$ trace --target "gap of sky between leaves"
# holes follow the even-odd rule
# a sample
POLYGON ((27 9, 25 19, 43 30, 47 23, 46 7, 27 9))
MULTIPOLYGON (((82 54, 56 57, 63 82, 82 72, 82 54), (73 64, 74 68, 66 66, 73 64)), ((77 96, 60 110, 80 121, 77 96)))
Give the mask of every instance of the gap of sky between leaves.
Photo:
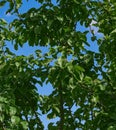
MULTIPOLYGON (((17 55, 23 55, 27 56, 31 54, 34 54, 34 51, 38 49, 38 48, 42 50, 43 54, 44 53, 48 51, 48 47, 31 47, 27 44, 29 43, 25 43, 23 47, 21 48, 20 46, 18 50, 16 50, 18 51, 14 50, 14 48, 11 42, 6 42, 7 46, 9 47, 11 51, 15 53, 17 55)), ((23 3, 20 9, 18 10, 22 13, 26 12, 29 9, 33 7, 37 8, 41 6, 41 4, 40 4, 34 0, 29 0, 27 3, 27 0, 23 0, 23 3)), ((12 20, 16 18, 16 15, 11 15, 10 13, 6 14, 5 12, 7 11, 9 5, 7 3, 5 6, 1 8, 0 6, 0 18, 2 18, 6 20, 8 22, 14 21, 12 20)), ((49 95, 52 91, 53 90, 52 85, 48 83, 47 86, 45 83, 43 87, 41 87, 37 85, 38 90, 40 94, 45 95, 49 95)), ((87 37, 89 44, 90 42, 90 47, 86 46, 86 49, 96 52, 99 52, 98 47, 96 42, 92 42, 90 38, 92 34, 88 33, 87 37)), ((47 126, 50 121, 56 121, 60 119, 58 118, 57 118, 53 120, 47 120, 46 115, 43 115, 41 118, 41 119, 45 126, 45 130, 47 130, 47 126)), ((86 30, 87 30, 89 29, 82 26, 78 23, 77 26, 77 30, 83 32, 86 30)), ((93 29, 96 34, 98 30, 98 28, 97 28, 93 26, 92 25, 92 29, 93 29)), ((101 37, 101 34, 97 34, 98 37, 101 37)), ((75 109, 75 105, 72 109, 74 111, 75 109)), ((56 0, 53 0, 53 3, 56 4, 55 1, 56 0)), ((93 21, 92 21, 93 23, 95 22, 93 21)), ((69 58, 70 60, 70 57, 69 58)))

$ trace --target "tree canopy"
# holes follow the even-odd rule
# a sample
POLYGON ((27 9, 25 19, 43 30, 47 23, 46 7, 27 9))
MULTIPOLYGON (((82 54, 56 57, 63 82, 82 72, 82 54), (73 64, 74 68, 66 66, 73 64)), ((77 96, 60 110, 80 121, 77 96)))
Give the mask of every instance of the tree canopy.
POLYGON ((0 17, 0 130, 44 130, 44 125, 40 116, 46 114, 48 119, 54 119, 57 117, 58 121, 54 122, 51 121, 48 125, 48 130, 116 130, 116 4, 115 0, 55 0, 34 0, 38 2, 38 7, 33 7, 24 13, 20 11, 24 1, 20 0, 0 0, 0 7, 3 8, 7 3, 9 6, 5 14, 11 13, 10 14, 16 17, 10 22, 4 21, 6 20, 0 17), (13 52, 10 49, 7 45, 9 42, 14 46, 14 50, 18 50, 20 46, 23 48, 24 44, 28 43, 29 46, 37 46, 35 53, 28 56, 21 55, 17 55, 13 52), (52 92, 48 96, 45 92, 44 96, 37 91, 46 84, 51 84, 53 88, 52 92), (98 50, 87 49, 96 43, 97 44, 98 50), (44 53, 41 47, 47 47, 47 51, 44 53), (81 27, 85 28, 83 30, 79 29, 81 27), (94 29, 98 29, 96 33, 94 29))

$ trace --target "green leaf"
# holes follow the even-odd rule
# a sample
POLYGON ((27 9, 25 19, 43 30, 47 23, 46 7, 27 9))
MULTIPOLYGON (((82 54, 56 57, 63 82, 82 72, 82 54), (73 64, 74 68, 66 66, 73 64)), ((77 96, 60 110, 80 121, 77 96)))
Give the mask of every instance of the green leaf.
POLYGON ((92 102, 98 103, 99 101, 99 97, 97 96, 93 96, 92 98, 92 102))
POLYGON ((56 117, 56 116, 57 115, 52 112, 48 114, 47 117, 48 119, 52 119, 56 117))
POLYGON ((4 114, 1 114, 0 117, 0 122, 3 122, 5 118, 4 114))
POLYGON ((7 25, 7 23, 4 19, 0 19, 0 25, 4 25, 3 26, 7 25))
POLYGON ((15 115, 17 111, 15 107, 10 107, 10 114, 11 116, 15 115))
POLYGON ((11 118, 11 122, 14 124, 18 124, 20 122, 20 118, 17 116, 12 116, 11 118))
POLYGON ((17 9, 21 6, 22 2, 22 0, 16 0, 16 3, 17 9))
POLYGON ((63 22, 63 17, 59 16, 57 16, 57 19, 62 22, 63 22))
POLYGON ((106 88, 107 87, 103 85, 99 85, 100 89, 100 90, 104 91, 106 88))
POLYGON ((58 107, 56 106, 53 107, 56 112, 59 113, 60 113, 60 111, 58 107))
POLYGON ((25 121, 21 121, 23 122, 20 122, 23 127, 23 129, 27 130, 28 128, 28 123, 25 121))
POLYGON ((53 130, 57 130, 57 127, 52 124, 54 123, 49 123, 48 128, 48 129, 53 130))
POLYGON ((69 45, 71 46, 72 44, 72 40, 70 39, 69 38, 67 42, 68 44, 69 45))
POLYGON ((84 68, 80 67, 82 66, 76 65, 75 64, 74 69, 78 72, 79 71, 84 72, 85 71, 84 68))
POLYGON ((34 33, 37 35, 40 34, 41 30, 41 27, 37 25, 34 29, 34 33))
POLYGON ((111 33, 111 34, 116 33, 116 29, 114 29, 111 33))
POLYGON ((88 76, 84 76, 86 77, 84 79, 85 83, 90 84, 92 84, 92 78, 88 76))
POLYGON ((15 43, 14 47, 16 51, 17 49, 18 51, 18 44, 15 43))
POLYGON ((115 126, 111 126, 107 129, 110 130, 116 130, 116 127, 115 126))
POLYGON ((18 68, 20 65, 20 63, 19 62, 15 62, 16 67, 18 68))
POLYGON ((59 59, 58 57, 58 63, 59 67, 64 68, 66 64, 65 65, 66 61, 64 58, 60 57, 59 59))

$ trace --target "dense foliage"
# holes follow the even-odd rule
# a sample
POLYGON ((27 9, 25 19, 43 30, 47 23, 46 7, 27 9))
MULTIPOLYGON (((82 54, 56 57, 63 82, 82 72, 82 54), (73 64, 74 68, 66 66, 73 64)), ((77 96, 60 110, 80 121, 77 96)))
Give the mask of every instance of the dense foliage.
POLYGON ((1 18, 0 21, 0 130, 44 130, 44 125, 41 119, 41 115, 46 114, 48 119, 53 119, 57 116, 58 121, 49 123, 48 128, 50 130, 78 130, 76 129, 85 130, 116 130, 116 4, 115 0, 95 0, 97 1, 89 0, 36 0, 38 3, 38 8, 33 7, 26 12, 21 12, 20 9, 23 4, 21 0, 1 0, 0 3, 2 9, 6 4, 10 4, 6 13, 9 13, 15 17, 15 19, 9 23, 1 18), (14 54, 7 45, 11 41, 15 50, 18 50, 19 46, 23 48, 23 45, 27 43, 31 46, 37 46, 37 50, 35 50, 35 54, 28 56, 14 54), (47 95, 43 95, 38 92, 39 88, 44 86, 46 84, 51 84, 53 87, 51 94, 47 95), (91 45, 97 43, 98 49, 97 51, 91 49, 91 45), (47 51, 44 53, 40 47, 46 47, 47 51), (85 29, 79 30, 82 26, 85 29), (99 30, 95 33, 96 27, 99 30), (90 47, 90 49, 86 49, 90 47))

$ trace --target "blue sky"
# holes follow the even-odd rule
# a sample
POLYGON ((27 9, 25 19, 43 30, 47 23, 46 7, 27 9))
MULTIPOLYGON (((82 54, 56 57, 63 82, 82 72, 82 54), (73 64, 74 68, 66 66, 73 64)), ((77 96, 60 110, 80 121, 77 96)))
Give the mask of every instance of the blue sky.
MULTIPOLYGON (((10 49, 12 51, 17 55, 26 55, 26 56, 34 53, 34 51, 38 49, 37 45, 36 47, 30 47, 29 48, 28 43, 24 44, 23 48, 19 47, 19 48, 16 52, 16 49, 15 51, 11 42, 8 42, 6 43, 7 45, 10 49)), ((39 5, 35 0, 30 0, 27 2, 26 2, 27 0, 23 0, 23 4, 21 8, 20 7, 20 12, 23 13, 25 12, 32 7, 38 7, 36 8, 40 7, 40 3, 39 5)), ((5 13, 8 8, 8 4, 7 4, 2 8, 0 8, 0 18, 2 18, 6 20, 8 22, 10 22, 15 18, 17 17, 14 15, 8 14, 6 15, 5 13)), ((38 90, 42 95, 46 94, 47 95, 51 93, 52 88, 51 84, 46 85, 45 83, 44 86, 45 87, 36 86, 40 89, 38 90)), ((91 36, 90 32, 87 36, 88 42, 91 43, 91 46, 89 47, 86 46, 86 48, 96 52, 98 52, 98 47, 96 43, 97 42, 92 42, 90 38, 91 36)), ((42 116, 42 118, 41 118, 45 125, 45 130, 47 129, 47 125, 49 121, 46 118, 46 116, 42 116)), ((78 31, 82 31, 82 32, 86 30, 85 27, 81 26, 78 22, 78 26, 77 29, 78 31)), ((47 51, 47 48, 43 47, 41 47, 42 51, 45 52, 47 51)), ((98 29, 94 27, 94 30, 96 30, 98 29)), ((100 37, 101 37, 101 34, 97 35, 100 37)), ((40 50, 40 47, 39 48, 40 50)))

